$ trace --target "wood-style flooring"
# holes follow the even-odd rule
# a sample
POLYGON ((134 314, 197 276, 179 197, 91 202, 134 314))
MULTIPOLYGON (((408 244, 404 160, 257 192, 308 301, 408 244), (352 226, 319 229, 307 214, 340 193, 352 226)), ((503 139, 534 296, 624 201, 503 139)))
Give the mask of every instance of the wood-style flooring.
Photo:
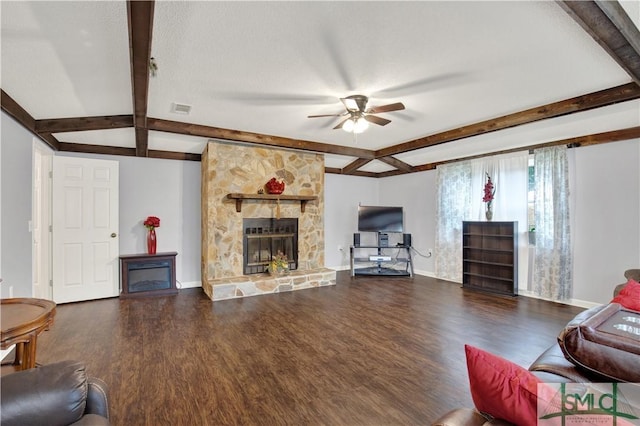
POLYGON ((110 388, 111 423, 117 426, 152 425, 426 425, 453 407, 472 406, 468 388, 464 344, 475 345, 527 367, 544 350, 554 342, 560 329, 583 309, 524 297, 511 298, 463 290, 458 284, 419 276, 412 278, 350 278, 347 272, 339 272, 336 286, 239 299, 213 302, 199 289, 181 290, 179 295, 124 299, 111 299, 59 305, 53 327, 39 337, 37 359, 40 365, 72 358, 85 361, 89 374, 105 380, 110 388))

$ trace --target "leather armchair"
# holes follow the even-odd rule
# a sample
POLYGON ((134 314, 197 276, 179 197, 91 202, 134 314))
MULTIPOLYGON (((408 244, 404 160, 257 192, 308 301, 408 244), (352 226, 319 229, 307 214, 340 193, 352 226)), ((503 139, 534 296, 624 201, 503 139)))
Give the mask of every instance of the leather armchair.
POLYGON ((102 380, 87 376, 84 364, 77 361, 65 361, 43 366, 6 375, 0 381, 0 422, 3 426, 22 425, 53 425, 98 426, 109 425, 109 416, 107 386, 102 380))

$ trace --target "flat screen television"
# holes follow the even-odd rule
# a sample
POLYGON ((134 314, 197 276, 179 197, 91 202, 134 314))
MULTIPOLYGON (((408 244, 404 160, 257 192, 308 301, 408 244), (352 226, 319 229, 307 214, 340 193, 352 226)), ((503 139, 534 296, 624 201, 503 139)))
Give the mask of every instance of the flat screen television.
POLYGON ((403 207, 367 206, 359 206, 358 213, 358 230, 361 232, 378 232, 403 233, 403 207))

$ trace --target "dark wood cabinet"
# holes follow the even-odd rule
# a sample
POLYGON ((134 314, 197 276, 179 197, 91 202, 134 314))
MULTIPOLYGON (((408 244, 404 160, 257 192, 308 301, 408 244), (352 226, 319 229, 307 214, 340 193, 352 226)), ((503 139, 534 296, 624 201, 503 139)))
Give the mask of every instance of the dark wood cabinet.
POLYGON ((518 295, 518 222, 496 222, 488 221, 484 222, 464 221, 463 226, 463 288, 467 288, 484 291, 514 296, 518 295))
POLYGON ((124 298, 153 295, 174 295, 178 293, 176 285, 176 275, 175 266, 176 252, 167 252, 165 253, 120 255, 121 269, 121 292, 120 297, 124 298))

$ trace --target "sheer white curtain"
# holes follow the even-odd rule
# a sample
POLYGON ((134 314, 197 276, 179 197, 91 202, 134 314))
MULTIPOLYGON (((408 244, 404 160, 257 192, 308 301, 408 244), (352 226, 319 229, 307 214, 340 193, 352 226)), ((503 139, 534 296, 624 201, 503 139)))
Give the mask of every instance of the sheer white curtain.
POLYGON ((482 158, 473 161, 473 191, 472 196, 474 212, 473 220, 485 220, 485 211, 486 205, 482 201, 484 185, 486 181, 486 171, 491 177, 496 190, 493 203, 493 221, 518 221, 518 289, 528 289, 529 263, 528 214, 528 168, 529 154, 527 150, 522 152, 482 158))
POLYGON ((469 162, 464 161, 437 166, 437 193, 436 216, 437 223, 436 230, 435 253, 435 272, 437 277, 444 279, 458 282, 462 282, 462 221, 471 215, 471 166, 469 162))
POLYGON ((534 150, 535 182, 535 204, 536 242, 533 281, 533 292, 538 296, 549 299, 561 301, 570 299, 572 295, 572 251, 570 229, 569 184, 567 150, 566 146, 560 146, 534 150))
POLYGON ((482 158, 472 161, 472 184, 473 220, 485 220, 485 211, 486 203, 482 202, 484 188, 487 172, 491 177, 496 189, 493 204, 493 221, 518 221, 520 230, 527 231, 527 217, 528 167, 529 153, 525 151, 516 153, 482 158))
POLYGON ((494 212, 493 221, 519 221, 519 259, 518 266, 520 286, 526 286, 528 266, 527 201, 528 165, 528 152, 520 152, 443 165, 437 168, 437 192, 438 196, 436 212, 437 222, 435 272, 439 278, 462 282, 462 220, 485 220, 485 205, 482 201, 487 172, 492 177, 496 190, 493 206, 494 212))

